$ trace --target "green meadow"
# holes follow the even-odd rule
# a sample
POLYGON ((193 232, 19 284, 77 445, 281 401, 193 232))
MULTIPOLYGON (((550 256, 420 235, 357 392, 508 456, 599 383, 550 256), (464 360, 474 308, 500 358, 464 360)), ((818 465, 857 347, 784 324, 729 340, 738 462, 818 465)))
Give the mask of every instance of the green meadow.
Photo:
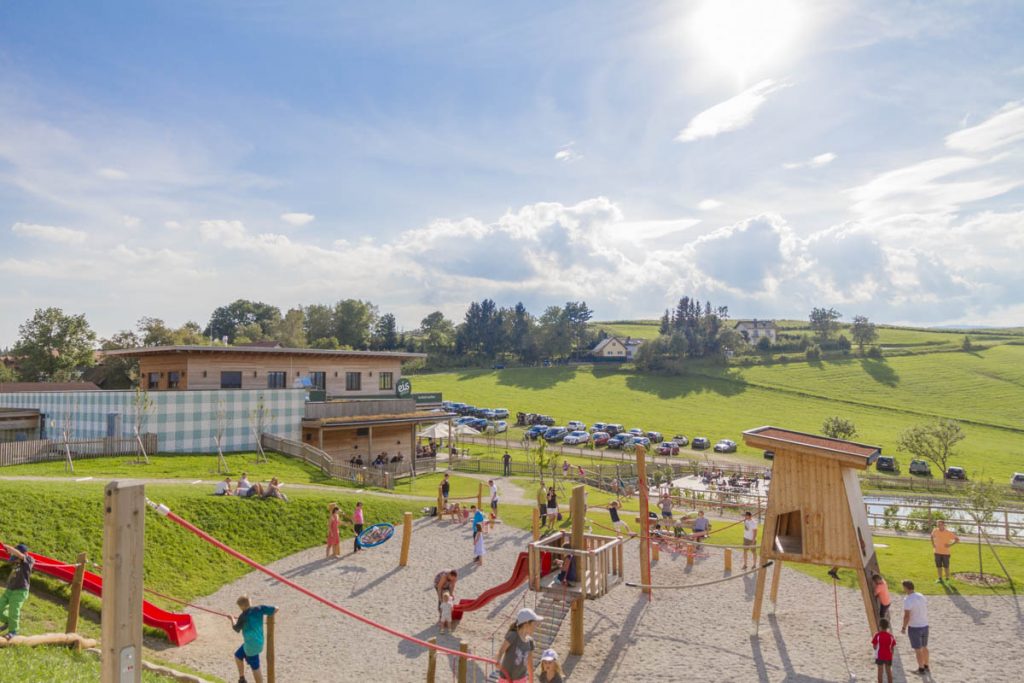
POLYGON ((1004 483, 1014 471, 1024 471, 1024 346, 1004 344, 974 352, 949 351, 871 360, 853 357, 811 364, 802 361, 741 368, 694 364, 688 375, 669 377, 636 373, 630 367, 594 366, 589 365, 464 371, 417 376, 417 390, 442 392, 447 399, 478 405, 507 407, 511 410, 552 414, 560 423, 570 420, 617 422, 671 435, 678 433, 740 442, 740 453, 756 458, 761 454, 742 445, 741 431, 767 424, 816 433, 825 417, 839 415, 855 421, 860 441, 880 445, 886 453, 896 454, 906 467, 911 456, 895 451, 899 432, 911 425, 939 417, 961 419, 967 436, 952 463, 966 467, 971 477, 987 476, 1004 483))

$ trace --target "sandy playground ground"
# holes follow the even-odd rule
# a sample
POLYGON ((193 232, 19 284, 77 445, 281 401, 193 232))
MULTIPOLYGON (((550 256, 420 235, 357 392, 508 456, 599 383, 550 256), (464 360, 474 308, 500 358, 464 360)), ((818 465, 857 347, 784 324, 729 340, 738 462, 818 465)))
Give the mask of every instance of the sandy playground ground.
MULTIPOLYGON (((570 681, 770 681, 805 682, 849 680, 836 633, 833 587, 784 567, 777 616, 762 618, 759 638, 752 638, 750 618, 755 579, 753 575, 703 588, 655 592, 651 602, 637 589, 619 585, 603 598, 585 603, 586 654, 568 658, 568 619, 554 642, 570 681)), ((380 547, 326 561, 322 548, 305 551, 275 563, 273 569, 304 586, 374 620, 424 639, 438 634, 432 579, 440 569, 459 569, 458 598, 472 597, 510 577, 517 554, 525 549, 530 534, 499 526, 487 536, 485 565, 474 568, 470 526, 424 518, 415 523, 409 567, 398 568, 402 532, 380 547)), ((323 606, 256 571, 199 603, 232 614, 237 596, 247 592, 255 602, 277 605, 277 680, 286 683, 310 683, 363 680, 397 682, 426 680, 427 656, 425 649, 367 626, 323 606)), ((951 597, 929 597, 932 674, 922 679, 941 683, 1020 681, 1019 657, 1024 628, 1020 600, 1013 596, 951 597)), ((234 681, 238 678, 231 655, 241 642, 225 618, 195 612, 199 639, 183 648, 167 648, 161 656, 234 681)), ((456 648, 465 639, 474 653, 490 656, 497 648, 515 610, 523 603, 533 607, 536 595, 523 588, 500 597, 480 611, 467 613, 454 635, 439 635, 438 644, 456 648)), ((860 593, 839 588, 839 610, 842 635, 850 667, 860 682, 876 679, 860 593)), ((684 559, 663 552, 652 572, 654 584, 696 583, 724 577, 721 554, 713 550, 687 573, 684 559)), ((905 637, 897 634, 896 680, 918 680, 913 654, 905 637)), ((633 540, 626 545, 626 581, 639 581, 638 544, 633 540)), ((443 655, 438 660, 438 681, 454 681, 451 662, 443 655)), ((902 601, 894 595, 895 630, 899 628, 902 601)), ((484 670, 471 665, 469 680, 484 681, 484 670)), ((739 573, 741 563, 736 556, 733 569, 739 573)))

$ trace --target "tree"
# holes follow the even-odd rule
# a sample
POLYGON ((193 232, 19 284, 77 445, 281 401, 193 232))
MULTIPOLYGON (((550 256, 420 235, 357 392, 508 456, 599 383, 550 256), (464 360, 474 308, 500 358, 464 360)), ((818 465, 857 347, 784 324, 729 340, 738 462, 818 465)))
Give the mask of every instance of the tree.
POLYGON ((932 461, 944 474, 948 468, 949 461, 955 454, 955 445, 966 438, 959 421, 943 418, 939 418, 933 422, 917 425, 902 432, 899 436, 897 444, 898 449, 910 453, 919 458, 923 458, 932 461))
POLYGON ((0 363, 0 383, 18 381, 18 377, 14 369, 1 362, 0 363))
POLYGON ((962 342, 961 347, 962 351, 967 352, 972 351, 973 347, 972 343, 969 336, 965 335, 962 342))
POLYGON ((395 350, 398 346, 398 337, 396 317, 393 314, 389 313, 380 317, 375 325, 372 346, 375 350, 395 350))
POLYGON ((549 306, 538 320, 538 326, 539 348, 544 356, 552 358, 562 358, 567 356, 572 352, 574 336, 573 331, 563 309, 557 306, 549 306))
MULTIPOLYGON (((978 550, 979 572, 982 581, 985 582, 985 575, 983 565, 982 545, 984 532, 984 525, 992 521, 996 510, 1002 502, 999 489, 991 479, 986 481, 978 480, 970 482, 966 485, 964 499, 966 510, 976 525, 978 540, 978 550)), ((992 547, 993 555, 997 551, 992 547)))
POLYGON ((822 434, 831 438, 845 440, 853 439, 857 432, 856 427, 852 421, 838 416, 832 416, 825 419, 821 427, 822 434))
POLYGON ((264 340, 264 334, 263 329, 259 323, 253 322, 239 325, 235 329, 233 335, 231 335, 233 343, 239 345, 243 345, 264 340))
MULTIPOLYGON (((105 356, 100 363, 85 371, 82 376, 84 380, 93 382, 104 389, 130 389, 139 376, 138 359, 119 356, 105 356)), ((101 340, 100 349, 104 351, 136 348, 142 345, 140 339, 136 333, 130 330, 123 330, 116 333, 109 338, 101 340)))
POLYGON ((333 319, 333 307, 321 304, 313 304, 305 307, 303 325, 306 338, 313 348, 336 348, 337 343, 333 319), (335 336, 335 346, 329 347, 321 346, 316 343, 321 340, 328 340, 335 336))
POLYGON ((281 319, 281 314, 278 308, 268 304, 243 299, 239 299, 228 305, 219 307, 215 309, 204 332, 207 337, 211 337, 218 340, 227 337, 229 342, 233 342, 237 328, 254 323, 260 326, 261 338, 270 337, 270 332, 281 319))
POLYGON ((453 351, 456 333, 455 325, 452 321, 445 318, 442 312, 436 311, 431 313, 421 320, 419 331, 424 351, 432 354, 449 353, 453 351))
POLYGON ((821 341, 827 341, 838 328, 838 322, 843 315, 833 308, 813 308, 809 318, 811 329, 816 332, 821 341))
POLYGON ((868 317, 861 315, 856 315, 850 328, 850 332, 854 342, 858 345, 859 350, 863 354, 865 347, 877 341, 878 335, 875 324, 869 321, 868 317))
POLYGON ((762 353, 769 353, 772 348, 772 343, 769 337, 765 336, 761 336, 756 345, 757 350, 762 353))
POLYGON ((564 307, 563 311, 573 339, 573 348, 578 355, 580 350, 587 346, 588 338, 588 323, 593 318, 593 313, 585 302, 581 301, 579 302, 567 302, 564 307))
POLYGON ((373 328, 376 322, 378 315, 376 306, 369 302, 355 299, 345 299, 336 303, 333 310, 333 335, 342 346, 354 349, 368 349, 370 342, 373 328))
POLYGON ((303 348, 307 346, 307 339, 305 329, 305 315, 303 309, 299 307, 288 310, 279 323, 275 325, 271 331, 271 338, 279 342, 284 348, 303 348))
POLYGON ((667 308, 660 320, 659 331, 659 335, 666 335, 670 334, 672 327, 672 321, 670 312, 667 308))
POLYGON ((83 315, 67 315, 59 308, 36 309, 32 318, 19 326, 19 338, 11 353, 19 359, 19 374, 24 381, 70 381, 80 377, 82 369, 90 367, 94 364, 94 351, 96 336, 83 315))
POLYGON ((167 346, 176 344, 176 336, 174 331, 168 327, 162 319, 150 317, 142 317, 137 322, 136 327, 138 331, 142 346, 167 346))

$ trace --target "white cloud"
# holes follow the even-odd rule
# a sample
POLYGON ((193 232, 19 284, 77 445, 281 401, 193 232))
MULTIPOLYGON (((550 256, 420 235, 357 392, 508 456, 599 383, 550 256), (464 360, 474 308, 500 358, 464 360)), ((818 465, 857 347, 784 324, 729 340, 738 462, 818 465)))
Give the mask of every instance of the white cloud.
POLYGON ((164 222, 164 227, 168 229, 174 231, 178 231, 186 228, 178 221, 174 220, 168 220, 164 222))
POLYGON ((569 163, 577 161, 583 158, 583 155, 577 152, 574 147, 575 143, 571 142, 561 147, 555 154, 553 159, 565 163, 569 163))
POLYGON ((141 224, 141 220, 139 217, 131 215, 123 215, 122 218, 122 222, 125 227, 131 229, 137 228, 141 224))
POLYGON ((985 152, 1024 139, 1024 102, 1019 101, 1006 104, 994 115, 978 125, 960 130, 947 136, 945 140, 946 146, 955 150, 971 153, 985 152))
POLYGON ((720 207, 723 205, 722 202, 713 198, 706 198, 698 203, 697 208, 702 211, 711 211, 720 207))
POLYGON ((19 222, 14 224, 11 229, 13 233, 25 237, 59 243, 82 244, 88 237, 84 231, 57 226, 23 223, 19 222))
POLYGON ((678 134, 676 141, 688 142, 741 129, 753 122, 755 114, 767 101, 768 96, 788 86, 788 83, 780 83, 770 79, 765 79, 748 89, 729 99, 701 112, 692 118, 687 127, 678 134))
POLYGON ((790 170, 802 168, 818 168, 827 165, 836 159, 837 155, 831 152, 827 152, 815 156, 805 161, 799 162, 784 163, 783 168, 790 170))
POLYGON ((102 178, 110 180, 126 180, 129 176, 125 171, 115 168, 102 168, 97 171, 97 175, 102 178))
POLYGON ((306 225, 315 220, 315 216, 313 214, 298 212, 288 212, 280 214, 280 219, 286 223, 294 227, 301 227, 306 225))

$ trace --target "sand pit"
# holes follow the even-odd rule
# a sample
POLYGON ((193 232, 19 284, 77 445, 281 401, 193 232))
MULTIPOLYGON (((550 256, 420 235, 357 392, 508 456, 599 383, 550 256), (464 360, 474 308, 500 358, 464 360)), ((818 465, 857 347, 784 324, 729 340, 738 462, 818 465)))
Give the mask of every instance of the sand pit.
MULTIPOLYGON (((650 603, 639 590, 619 585, 606 596, 586 604, 586 655, 568 659, 568 621, 555 642, 571 681, 848 681, 837 637, 832 586, 784 568, 777 616, 762 619, 759 638, 750 637, 753 575, 696 590, 656 591, 650 603)), ((309 550, 274 564, 274 570, 370 618, 424 639, 437 635, 435 601, 430 582, 438 570, 455 567, 460 571, 459 597, 472 597, 509 577, 516 557, 530 539, 528 533, 500 527, 489 534, 484 567, 473 567, 470 528, 427 519, 416 522, 409 568, 397 568, 401 534, 379 548, 326 561, 322 549, 309 550)), ((236 596, 247 592, 255 601, 278 605, 278 680, 299 683, 331 682, 345 680, 424 681, 428 656, 422 648, 365 626, 325 607, 255 572, 199 603, 233 613, 236 596)), ((1011 596, 971 597, 929 597, 933 681, 1019 681, 1014 658, 1024 633, 1019 601, 1011 596)), ((231 682, 237 678, 231 654, 241 641, 224 618, 196 612, 199 639, 186 647, 164 649, 161 656, 217 675, 231 682)), ((534 605, 535 595, 524 588, 500 597, 481 611, 468 613, 454 635, 439 635, 437 643, 456 648, 463 638, 477 654, 490 655, 519 604, 534 605)), ((851 667, 859 681, 874 680, 875 672, 860 594, 840 587, 839 606, 842 634, 851 667)), ((721 555, 713 551, 687 572, 684 559, 664 552, 653 570, 654 582, 675 584, 723 578, 721 555)), ((897 680, 913 679, 913 653, 898 632, 899 648, 896 670, 897 680)), ((626 545, 626 580, 639 581, 638 548, 635 540, 626 545)), ((446 657, 439 659, 439 681, 453 681, 446 657)), ((900 600, 893 607, 898 630, 900 600)))

